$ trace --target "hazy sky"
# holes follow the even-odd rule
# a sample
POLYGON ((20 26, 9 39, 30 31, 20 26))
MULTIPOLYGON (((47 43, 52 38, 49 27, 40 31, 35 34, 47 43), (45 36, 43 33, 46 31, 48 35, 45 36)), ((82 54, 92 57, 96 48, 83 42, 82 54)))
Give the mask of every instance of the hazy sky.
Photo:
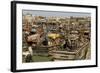
POLYGON ((32 10, 23 10, 23 15, 30 14, 32 14, 34 16, 62 16, 60 17, 64 16, 62 17, 72 16, 76 16, 80 17, 85 16, 91 16, 91 14, 90 13, 86 13, 80 12, 82 13, 78 12, 64 12, 58 11, 60 12, 54 11, 46 11, 32 10))

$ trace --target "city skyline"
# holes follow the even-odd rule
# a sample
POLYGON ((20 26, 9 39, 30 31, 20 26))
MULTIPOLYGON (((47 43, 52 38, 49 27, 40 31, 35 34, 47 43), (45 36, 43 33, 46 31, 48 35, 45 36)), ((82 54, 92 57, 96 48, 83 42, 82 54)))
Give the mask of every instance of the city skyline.
POLYGON ((83 13, 77 12, 63 12, 59 11, 61 12, 57 11, 50 11, 36 10, 24 10, 22 11, 23 15, 32 14, 32 16, 44 16, 48 17, 52 16, 57 17, 55 16, 62 17, 71 17, 69 16, 78 17, 82 17, 87 16, 85 17, 90 17, 92 15, 89 13, 85 13, 81 12, 83 13))

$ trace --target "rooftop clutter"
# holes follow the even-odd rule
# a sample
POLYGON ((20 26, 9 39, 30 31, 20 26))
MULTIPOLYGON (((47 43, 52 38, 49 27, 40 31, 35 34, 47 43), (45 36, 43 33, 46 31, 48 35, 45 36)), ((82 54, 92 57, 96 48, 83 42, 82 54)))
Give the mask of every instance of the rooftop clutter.
POLYGON ((27 49, 30 45, 32 48, 34 56, 35 55, 42 54, 43 56, 43 53, 48 53, 48 55, 51 55, 51 52, 54 51, 64 51, 73 52, 75 51, 85 43, 88 42, 90 42, 91 31, 90 27, 91 29, 91 22, 90 17, 72 17, 74 16, 66 17, 56 17, 50 16, 52 17, 40 16, 33 16, 30 14, 26 15, 24 15, 23 18, 23 47, 25 47, 26 45, 27 49))

